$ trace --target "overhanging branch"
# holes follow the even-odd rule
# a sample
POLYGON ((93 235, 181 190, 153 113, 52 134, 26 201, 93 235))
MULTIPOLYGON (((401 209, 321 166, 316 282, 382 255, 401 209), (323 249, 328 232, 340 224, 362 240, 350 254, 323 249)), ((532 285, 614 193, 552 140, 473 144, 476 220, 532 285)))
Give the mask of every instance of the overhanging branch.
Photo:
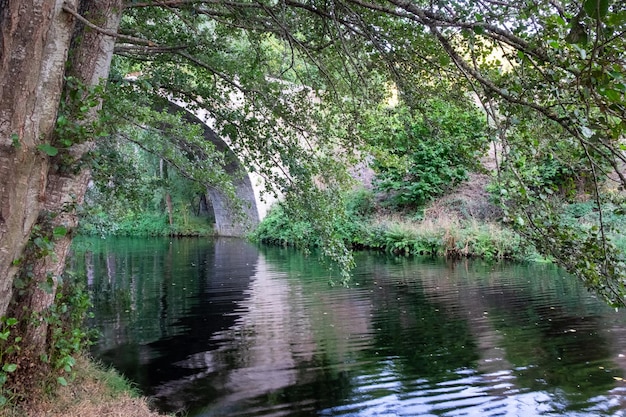
POLYGON ((104 35, 120 39, 123 39, 130 42, 142 44, 150 46, 157 46, 154 42, 144 39, 126 35, 120 34, 117 32, 102 28, 92 23, 87 19, 78 13, 73 6, 66 2, 63 3, 62 10, 70 14, 82 23, 88 27, 104 35))

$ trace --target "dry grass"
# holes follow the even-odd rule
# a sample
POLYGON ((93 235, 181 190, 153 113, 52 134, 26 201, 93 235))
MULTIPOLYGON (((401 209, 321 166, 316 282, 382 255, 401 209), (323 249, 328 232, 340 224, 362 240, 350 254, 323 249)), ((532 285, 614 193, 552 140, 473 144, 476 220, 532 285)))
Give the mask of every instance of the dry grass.
POLYGON ((500 210, 494 205, 489 202, 488 194, 485 188, 490 180, 489 176, 485 174, 471 173, 468 181, 460 185, 451 193, 433 201, 424 209, 423 221, 412 221, 403 214, 399 213, 385 214, 379 213, 374 223, 379 226, 392 226, 410 233, 424 234, 429 232, 438 233, 465 228, 472 224, 496 222, 501 215, 500 210))
POLYGON ((471 174, 469 181, 461 185, 451 193, 430 203, 425 209, 422 221, 409 218, 404 214, 379 212, 373 222, 375 228, 386 231, 386 240, 387 250, 404 252, 416 250, 420 253, 425 249, 426 253, 435 254, 451 258, 473 256, 491 259, 514 257, 524 258, 526 249, 520 245, 519 238, 511 231, 503 227, 498 221, 502 214, 498 208, 489 202, 488 194, 485 188, 490 179, 486 174, 471 174))
POLYGON ((482 222, 494 221, 502 215, 501 210, 489 201, 489 194, 486 190, 487 184, 492 180, 488 174, 470 173, 467 181, 459 185, 454 191, 432 202, 425 210, 425 218, 451 217, 466 220, 476 220, 482 222))
POLYGON ((130 392, 128 383, 124 381, 122 377, 110 370, 105 370, 85 358, 78 358, 76 368, 77 378, 65 387, 59 386, 54 393, 42 393, 31 398, 29 402, 18 407, 10 409, 0 410, 0 417, 160 417, 164 415, 151 411, 145 398, 137 397, 130 392))

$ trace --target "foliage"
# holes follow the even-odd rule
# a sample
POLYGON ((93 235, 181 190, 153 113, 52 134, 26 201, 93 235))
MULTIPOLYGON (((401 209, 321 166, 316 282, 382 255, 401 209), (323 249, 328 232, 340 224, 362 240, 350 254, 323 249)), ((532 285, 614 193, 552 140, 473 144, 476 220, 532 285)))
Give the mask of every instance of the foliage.
POLYGON ((71 386, 64 386, 56 384, 45 391, 31 391, 28 402, 24 402, 9 404, 1 411, 3 417, 17 417, 41 415, 43 409, 48 416, 78 416, 82 417, 106 415, 112 413, 120 415, 138 417, 162 417, 163 414, 151 410, 151 405, 144 399, 136 386, 123 375, 111 368, 96 362, 87 353, 76 357, 75 377, 71 382, 71 386))
MULTIPOLYGON (((208 235, 214 233, 208 215, 200 213, 200 204, 208 184, 216 185, 205 177, 194 176, 190 178, 187 170, 176 169, 179 165, 172 165, 157 155, 144 150, 145 146, 125 141, 121 139, 108 138, 100 142, 98 150, 94 153, 93 178, 93 186, 89 188, 86 197, 87 204, 81 210, 80 232, 89 235, 139 235, 143 236, 192 235, 197 234, 208 235), (169 225, 166 203, 168 197, 172 203, 172 214, 173 224, 169 225)), ((145 132, 137 132, 137 138, 143 138, 143 143, 148 142, 145 132)), ((223 186, 228 189, 230 182, 223 186)))
POLYGON ((314 246, 319 243, 312 234, 312 228, 310 223, 305 221, 295 222, 290 220, 281 205, 275 205, 267 216, 255 230, 252 237, 254 240, 273 245, 284 246, 314 246))
MULTIPOLYGON (((511 226, 543 254, 549 256, 584 283, 589 288, 604 298, 609 304, 617 306, 622 304, 623 281, 619 277, 626 272, 626 260, 623 249, 619 249, 613 242, 612 236, 621 235, 621 229, 612 230, 612 225, 616 222, 606 222, 605 214, 614 210, 599 200, 593 202, 593 211, 597 211, 597 216, 587 218, 585 222, 573 221, 572 217, 576 212, 576 203, 571 204, 561 196, 553 193, 549 187, 530 188, 514 179, 509 178, 507 186, 500 189, 500 199, 506 218, 511 226), (530 205, 534 210, 527 210, 530 205)), ((622 213, 619 208, 615 213, 622 213)))
POLYGON ((13 392, 4 388, 10 375, 16 371, 18 367, 14 360, 16 355, 20 353, 22 337, 15 334, 16 327, 18 320, 13 317, 2 317, 0 320, 0 363, 2 367, 0 371, 0 411, 12 398, 13 392))
MULTIPOLYGON (((108 136, 96 157, 103 171, 99 190, 103 195, 137 175, 128 160, 111 154, 115 141, 124 140, 164 161, 204 187, 213 185, 233 197, 225 154, 210 147, 199 131, 170 109, 166 99, 184 101, 189 109, 202 109, 218 135, 226 139, 246 169, 255 171, 268 181, 268 190, 285 196, 284 213, 293 221, 308 221, 311 235, 303 229, 294 233, 295 239, 319 244, 325 254, 338 263, 344 280, 353 261, 345 243, 352 240, 367 247, 368 242, 397 251, 477 251, 488 257, 504 256, 510 248, 489 246, 489 241, 482 233, 464 242, 455 235, 429 232, 418 238, 394 228, 369 231, 349 216, 343 192, 349 182, 345 169, 360 155, 374 155, 383 175, 382 187, 395 193, 400 205, 420 205, 462 180, 484 147, 483 122, 473 116, 467 97, 475 97, 486 111, 495 148, 500 150, 495 194, 510 224, 545 256, 549 256, 614 305, 625 306, 626 259, 623 252, 614 245, 601 186, 610 173, 626 188, 624 145, 626 130, 626 5, 623 1, 587 0, 582 2, 538 0, 501 2, 366 0, 290 2, 223 2, 201 1, 132 1, 125 4, 114 53, 114 65, 106 85, 80 85, 69 78, 59 114, 57 134, 39 143, 36 157, 51 162, 50 174, 71 178, 87 160, 75 161, 72 152, 91 147, 102 133, 108 136), (598 214, 590 225, 570 222, 564 212, 575 191, 590 194, 598 214), (387 115, 382 108, 392 89, 397 88, 401 106, 387 115), (114 159, 127 165, 116 179, 114 159), (93 114, 103 98, 103 106, 95 124, 93 114)), ((132 201, 145 203, 157 188, 161 203, 173 190, 163 176, 140 192, 118 187, 132 201)), ((11 152, 26 152, 26 143, 16 132, 29 129, 22 125, 11 131, 11 152)), ((50 235, 31 242, 44 253, 52 254, 50 235)), ((41 286, 54 292, 54 277, 42 271, 41 286)), ((38 190, 25 188, 16 198, 35 198, 38 190)), ((14 261, 29 274, 26 256, 14 261)), ((81 190, 69 200, 82 201, 81 190)), ((92 33, 113 39, 95 28, 92 33)), ((101 228, 113 227, 103 220, 101 228)))
POLYGON ((25 399, 32 390, 39 390, 46 386, 59 384, 65 386, 75 376, 74 369, 77 355, 82 354, 95 336, 93 331, 86 328, 84 322, 92 306, 89 295, 84 288, 84 284, 78 278, 66 275, 61 289, 57 291, 54 304, 42 314, 25 314, 22 318, 6 317, 0 318, 0 362, 2 366, 0 373, 0 411, 5 407, 13 407, 17 401, 25 399), (46 322, 47 326, 49 345, 47 352, 34 359, 28 345, 24 345, 22 336, 27 327, 39 325, 46 322), (42 373, 43 368, 51 371, 42 373))
POLYGON ((22 268, 19 275, 14 280, 13 300, 10 312, 12 316, 3 316, 0 321, 3 325, 0 344, 2 371, 0 386, 7 384, 6 390, 2 387, 2 406, 11 407, 14 402, 26 399, 30 391, 51 384, 67 385, 69 377, 73 376, 73 367, 75 363, 75 355, 81 352, 89 345, 92 333, 84 328, 84 320, 91 305, 88 295, 79 279, 69 274, 63 277, 54 277, 51 272, 46 271, 45 280, 36 280, 33 260, 56 257, 56 244, 67 236, 68 230, 62 226, 55 226, 52 222, 54 215, 49 213, 41 214, 38 224, 33 227, 27 247, 23 253, 24 257, 16 261, 22 268), (42 310, 31 310, 23 307, 23 300, 29 298, 35 289, 47 295, 54 295, 54 302, 42 310), (42 334, 46 341, 46 349, 42 353, 28 343, 37 328, 43 329, 42 334))
POLYGON ((365 127, 363 133, 372 147, 372 152, 377 156, 373 166, 377 172, 375 184, 379 190, 391 193, 390 202, 397 207, 410 207, 421 206, 434 198, 442 195, 466 179, 468 171, 480 169, 479 159, 485 152, 487 143, 485 118, 472 103, 457 104, 433 99, 420 105, 419 113, 415 114, 405 107, 389 108, 371 115, 370 125, 365 127))
MULTIPOLYGON (((434 96, 458 106, 469 94, 477 98, 487 112, 496 146, 502 149, 498 189, 506 191, 506 205, 515 208, 515 217, 540 216, 545 208, 524 194, 529 190, 538 196, 557 192, 572 200, 573 190, 590 192, 599 199, 598 188, 609 169, 626 185, 618 164, 626 162, 622 152, 624 129, 624 32, 626 24, 624 3, 601 0, 557 3, 545 0, 481 3, 449 2, 351 1, 339 2, 222 4, 213 2, 173 3, 166 8, 149 2, 128 4, 120 30, 129 35, 116 47, 118 73, 112 73, 111 85, 120 86, 129 104, 149 100, 157 101, 162 91, 204 109, 214 118, 217 132, 228 139, 247 167, 257 170, 286 196, 318 198, 327 203, 330 189, 340 190, 341 168, 324 169, 328 156, 349 158, 351 150, 358 149, 364 121, 371 138, 390 137, 385 149, 411 144, 400 156, 389 152, 387 158, 376 157, 391 173, 384 187, 397 193, 401 204, 420 204, 446 190, 447 185, 463 179, 466 166, 475 154, 469 152, 459 161, 453 132, 445 122, 428 123, 434 96), (386 128, 373 128, 363 109, 378 108, 387 97, 390 87, 397 87, 400 99, 420 129, 400 124, 393 125, 392 135, 380 135, 386 128), (132 71, 141 73, 130 89, 124 87, 124 75, 132 71), (323 188, 326 192, 305 190, 311 186, 323 188), (443 145, 433 141, 442 132, 443 145), (446 161, 459 162, 460 171, 446 161), (509 179, 504 171, 515 169, 509 179), (336 149, 350 150, 338 156, 336 149), (418 137, 432 140, 404 140, 418 137), (435 164, 446 169, 433 170, 435 164)), ((307 209, 313 225, 323 230, 332 253, 340 252, 332 224, 342 213, 330 214, 330 207, 308 201, 293 213, 303 218, 307 209)), ((531 241, 557 239, 558 245, 537 246, 564 249, 572 238, 579 251, 588 247, 585 236, 571 230, 563 234, 551 227, 537 227, 531 241)), ((617 258, 605 250, 584 251, 590 264, 604 265, 618 287, 623 278, 620 268, 607 268, 617 258)), ((598 224, 598 245, 608 249, 602 216, 598 224)), ((571 269, 581 265, 567 265, 566 256, 553 259, 571 269)), ((579 274, 595 276, 594 268, 581 268, 579 274)), ((479 132, 472 129, 460 132, 461 136, 479 132)), ((482 140, 466 142, 477 146, 482 140)), ((376 120, 384 126, 387 119, 376 120)))
MULTIPOLYGON (((505 259, 527 260, 534 256, 532 249, 525 245, 515 233, 495 224, 478 224, 472 221, 461 223, 431 223, 431 219, 425 219, 421 222, 381 221, 373 206, 373 195, 371 191, 359 190, 346 195, 344 202, 346 209, 346 216, 333 224, 336 232, 346 245, 355 248, 379 250, 400 256, 442 256, 451 258, 464 257, 477 257, 488 260, 505 259)), ((278 206, 274 208, 253 234, 254 240, 274 245, 304 247, 320 246, 321 242, 310 222, 303 219, 294 221, 282 207, 278 206)))
POLYGON ((365 188, 357 188, 357 189, 350 191, 346 197, 346 211, 353 217, 357 217, 368 218, 375 214, 377 207, 376 198, 374 192, 365 188))
POLYGON ((562 126, 514 107, 505 107, 500 117, 503 144, 496 178, 490 188, 494 201, 503 208, 506 221, 545 256, 558 263, 605 299, 611 305, 621 305, 623 281, 620 277, 624 272, 624 251, 613 243, 614 238, 619 235, 620 209, 605 199, 609 193, 602 190, 611 163, 600 158, 598 151, 572 138, 562 126), (580 212, 583 206, 596 214, 583 217, 580 212))
POLYGON ((88 292, 84 289, 84 284, 73 277, 65 276, 63 288, 57 292, 55 302, 45 318, 49 325, 50 348, 42 360, 51 365, 57 376, 57 382, 62 385, 67 385, 68 378, 73 378, 74 374, 73 369, 76 363, 76 356, 82 353, 90 344, 95 335, 93 331, 86 329, 84 321, 91 314, 89 311, 92 306, 88 292))
MULTIPOLYGON (((56 139, 54 145, 46 145, 46 153, 52 153, 56 154, 60 149, 65 151, 73 145, 83 143, 101 135, 104 130, 103 122, 106 120, 102 118, 90 118, 90 114, 100 106, 106 91, 103 83, 91 86, 86 85, 74 76, 65 76, 64 94, 60 103, 55 129, 56 139)), ((70 164, 77 161, 65 161, 70 164)))

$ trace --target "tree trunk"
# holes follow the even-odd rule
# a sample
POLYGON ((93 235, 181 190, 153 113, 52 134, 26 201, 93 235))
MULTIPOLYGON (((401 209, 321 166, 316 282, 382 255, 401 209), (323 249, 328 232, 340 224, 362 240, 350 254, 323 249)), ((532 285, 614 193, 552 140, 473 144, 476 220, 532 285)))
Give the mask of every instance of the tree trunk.
MULTIPOLYGON (((82 204, 90 175, 90 170, 84 166, 82 159, 87 151, 93 148, 95 138, 68 138, 74 140, 80 140, 58 156, 48 170, 45 197, 39 219, 41 230, 62 230, 54 236, 52 252, 47 256, 36 259, 32 268, 33 276, 30 291, 20 304, 21 309, 25 307, 33 314, 43 313, 51 306, 54 300, 59 276, 63 273, 72 238, 72 232, 77 225, 76 205, 82 204), (72 166, 67 166, 69 154, 72 166)), ((115 38, 79 24, 72 43, 71 54, 67 75, 75 78, 87 87, 95 86, 108 76, 115 42, 115 38)), ((116 32, 119 26, 123 7, 122 0, 81 0, 79 14, 109 32, 116 32)), ((34 353, 45 352, 47 328, 44 320, 37 326, 29 326, 24 339, 34 353)), ((92 108, 85 119, 74 122, 90 124, 97 119, 99 108, 92 108)))
MULTIPOLYGON (((49 157, 37 149, 39 145, 51 141, 57 116, 58 106, 62 91, 63 79, 73 27, 73 18, 61 10, 64 0, 45 1, 27 0, 0 0, 0 258, 0 316, 5 315, 12 296, 12 285, 22 254, 45 198, 49 157)), ((66 2, 72 4, 75 0, 66 2)))
POLYGON ((173 207, 172 202, 171 195, 169 191, 169 183, 168 168, 167 164, 164 159, 161 158, 159 164, 159 175, 163 182, 165 189, 165 198, 164 196, 165 207, 167 211, 170 229, 173 227, 173 207))

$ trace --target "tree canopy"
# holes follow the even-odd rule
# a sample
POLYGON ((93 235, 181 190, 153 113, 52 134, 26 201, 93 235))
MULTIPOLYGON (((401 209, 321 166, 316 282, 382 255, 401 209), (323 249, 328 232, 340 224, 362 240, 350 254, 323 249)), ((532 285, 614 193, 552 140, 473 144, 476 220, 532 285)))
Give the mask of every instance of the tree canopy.
MULTIPOLYGON (((133 84, 132 95, 162 95, 162 91, 208 109, 215 116, 220 134, 229 138, 250 166, 265 173, 288 195, 311 197, 290 200, 312 202, 332 196, 311 185, 322 178, 330 189, 343 181, 328 174, 343 172, 333 163, 335 150, 363 150, 359 127, 365 123, 364 110, 383 103, 392 86, 398 89, 402 103, 416 110, 433 98, 454 102, 478 101, 488 114, 493 138, 498 144, 500 199, 513 226, 543 251, 614 304, 623 305, 623 255, 612 247, 602 216, 607 204, 603 187, 617 189, 626 185, 623 154, 625 73, 624 38, 626 11, 624 4, 607 0, 565 1, 363 1, 286 1, 214 2, 176 0, 156 2, 127 2, 117 41, 114 67, 120 76, 132 68, 141 72, 140 82, 133 84), (555 184, 538 181, 538 170, 548 159, 555 162, 570 180, 597 200, 598 225, 588 230, 562 224, 559 210, 567 193, 557 191, 555 184), (275 176, 278 166, 289 176, 275 176)), ((300 207, 303 211, 329 217, 327 200, 319 207, 300 207)))

